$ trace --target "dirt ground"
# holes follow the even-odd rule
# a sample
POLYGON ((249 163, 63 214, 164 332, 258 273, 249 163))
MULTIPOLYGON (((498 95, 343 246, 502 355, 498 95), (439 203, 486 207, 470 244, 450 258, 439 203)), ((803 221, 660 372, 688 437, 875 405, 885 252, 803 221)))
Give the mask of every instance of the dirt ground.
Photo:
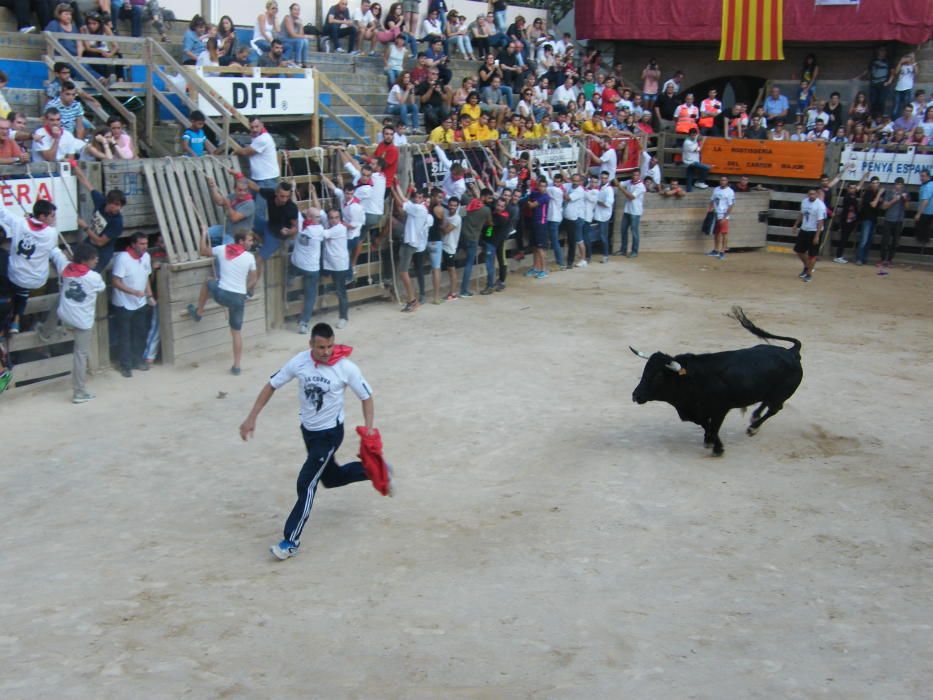
MULTIPOLYGON (((785 698, 894 699, 931 697, 933 497, 929 452, 933 347, 930 270, 899 267, 885 279, 871 269, 822 263, 809 286, 799 282, 791 255, 736 253, 723 263, 698 255, 652 254, 532 281, 512 274, 507 292, 399 314, 395 305, 375 303, 351 310, 351 325, 337 338, 356 347, 354 358, 375 390, 377 422, 397 471, 398 497, 382 498, 367 483, 319 493, 298 558, 273 561, 267 547, 279 539, 302 455, 294 386, 280 390, 260 418, 255 441, 244 445, 235 432, 265 379, 304 345, 295 332, 276 332, 246 351, 243 377, 230 377, 227 356, 194 368, 162 368, 126 381, 113 371, 91 378, 96 401, 73 407, 67 383, 3 397, 0 407, 4 452, 0 474, 0 698, 25 698, 785 698), (758 341, 724 315, 737 302, 764 329, 803 340, 804 381, 783 412, 750 439, 737 411, 724 424, 725 456, 716 460, 702 447, 702 432, 664 404, 634 405, 630 399, 644 364, 627 350, 709 351, 753 345, 758 341)), ((359 424, 359 402, 348 396, 348 426, 359 424)), ((346 461, 355 453, 355 434, 338 454, 346 461)))

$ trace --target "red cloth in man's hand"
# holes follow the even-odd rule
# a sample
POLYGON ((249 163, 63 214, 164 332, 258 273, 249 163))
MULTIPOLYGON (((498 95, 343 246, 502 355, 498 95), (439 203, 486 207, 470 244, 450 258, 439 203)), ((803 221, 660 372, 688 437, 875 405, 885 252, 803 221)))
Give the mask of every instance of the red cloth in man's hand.
POLYGON ((378 429, 373 429, 372 434, 367 434, 367 428, 359 425, 356 430, 360 437, 360 450, 359 455, 364 469, 375 489, 385 496, 389 495, 389 480, 388 467, 382 453, 383 448, 380 434, 378 429))

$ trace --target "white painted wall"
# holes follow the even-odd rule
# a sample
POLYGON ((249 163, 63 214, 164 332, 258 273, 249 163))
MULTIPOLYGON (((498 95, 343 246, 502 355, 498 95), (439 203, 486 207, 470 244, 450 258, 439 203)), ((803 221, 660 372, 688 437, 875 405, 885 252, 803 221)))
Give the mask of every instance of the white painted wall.
MULTIPOLYGON (((209 0, 210 10, 208 21, 216 22, 222 15, 230 15, 237 25, 253 26, 258 15, 264 11, 265 0, 209 0)), ((186 22, 195 14, 200 11, 201 4, 195 0, 161 0, 161 5, 174 11, 179 20, 186 22)), ((450 9, 455 9, 471 21, 488 7, 488 3, 482 0, 447 0, 447 4, 450 9)), ((529 25, 537 17, 546 18, 546 10, 521 7, 510 7, 507 12, 508 24, 518 15, 525 17, 529 25)), ((302 19, 306 22, 321 23, 324 17, 317 19, 315 9, 318 3, 313 0, 303 0, 302 7, 302 19)), ((291 2, 287 0, 278 0, 279 10, 279 19, 283 18, 291 2)), ((333 4, 333 0, 322 0, 321 5, 324 15, 333 4)), ((348 0, 351 10, 359 7, 359 0, 348 0)), ((393 2, 384 0, 379 0, 385 12, 393 2)), ((422 0, 422 13, 426 12, 428 1, 422 0)))

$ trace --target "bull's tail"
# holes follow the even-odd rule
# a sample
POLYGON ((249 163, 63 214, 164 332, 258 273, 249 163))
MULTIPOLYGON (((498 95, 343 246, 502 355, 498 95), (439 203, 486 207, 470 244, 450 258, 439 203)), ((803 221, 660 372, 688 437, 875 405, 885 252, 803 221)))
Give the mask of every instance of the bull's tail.
POLYGON ((787 341, 793 343, 793 351, 798 357, 803 344, 796 338, 774 335, 760 328, 748 319, 741 307, 737 306, 733 306, 732 311, 729 316, 737 321, 747 330, 758 337, 766 340, 770 339, 787 341))

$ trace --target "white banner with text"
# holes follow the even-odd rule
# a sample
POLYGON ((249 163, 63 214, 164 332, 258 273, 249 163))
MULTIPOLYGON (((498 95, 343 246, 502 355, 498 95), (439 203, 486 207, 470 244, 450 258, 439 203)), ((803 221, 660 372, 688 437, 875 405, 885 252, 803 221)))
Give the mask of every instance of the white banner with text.
MULTIPOLYGON (((294 75, 277 77, 259 76, 257 71, 252 77, 200 74, 201 78, 224 100, 245 116, 306 115, 314 114, 314 80, 310 69, 303 75, 294 75)), ((215 117, 220 115, 203 96, 199 96, 199 109, 207 116, 215 117)))

